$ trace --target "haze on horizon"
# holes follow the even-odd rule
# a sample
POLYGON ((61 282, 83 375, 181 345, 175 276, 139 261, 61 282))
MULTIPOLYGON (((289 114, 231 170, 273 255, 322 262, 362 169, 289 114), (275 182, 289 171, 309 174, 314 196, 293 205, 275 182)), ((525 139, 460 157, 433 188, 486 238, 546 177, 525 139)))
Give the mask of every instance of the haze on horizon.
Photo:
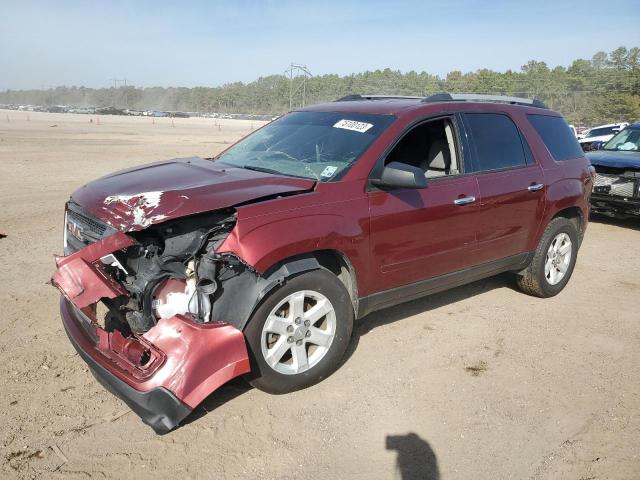
POLYGON ((490 1, 473 0, 384 2, 376 1, 362 2, 333 0, 301 2, 275 0, 223 2, 192 1, 182 2, 120 0, 98 3, 62 0, 57 2, 33 1, 0 4, 0 90, 42 88, 60 85, 98 87, 113 85, 113 78, 124 79, 135 86, 214 86, 237 81, 249 82, 259 77, 283 72, 292 61, 306 64, 313 74, 335 73, 340 75, 387 68, 404 71, 422 71, 442 75, 454 70, 469 71, 485 68, 501 71, 518 69, 530 59, 545 61, 549 66, 568 65, 577 58, 589 58, 598 51, 610 51, 622 45, 629 47, 640 45, 640 10, 634 0, 613 0, 605 4, 593 0, 557 2, 542 0, 530 5, 502 0, 490 1))

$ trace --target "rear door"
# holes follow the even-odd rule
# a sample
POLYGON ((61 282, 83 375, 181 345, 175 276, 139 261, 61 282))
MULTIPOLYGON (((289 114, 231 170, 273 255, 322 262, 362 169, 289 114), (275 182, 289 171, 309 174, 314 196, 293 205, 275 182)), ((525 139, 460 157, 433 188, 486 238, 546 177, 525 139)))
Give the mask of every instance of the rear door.
POLYGON ((477 179, 480 197, 477 227, 477 259, 480 264, 522 253, 527 251, 530 237, 535 235, 545 207, 545 188, 543 172, 540 166, 536 162, 526 141, 514 122, 508 115, 501 113, 467 113, 462 115, 465 128, 469 140, 472 159, 472 167, 477 179))

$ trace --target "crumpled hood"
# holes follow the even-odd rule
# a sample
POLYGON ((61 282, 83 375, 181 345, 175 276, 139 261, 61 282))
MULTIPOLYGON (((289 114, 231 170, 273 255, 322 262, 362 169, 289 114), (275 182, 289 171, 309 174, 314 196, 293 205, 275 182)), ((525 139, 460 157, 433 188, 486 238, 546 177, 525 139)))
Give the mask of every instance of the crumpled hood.
POLYGON ((631 168, 640 169, 640 152, 634 151, 617 151, 597 150, 599 151, 588 152, 586 155, 592 165, 617 168, 631 168))
POLYGON ((117 172, 100 178, 85 185, 72 194, 72 200, 84 210, 121 231, 136 231, 161 222, 180 217, 229 207, 266 196, 310 190, 316 185, 314 181, 270 174, 227 166, 197 157, 159 162, 117 172))

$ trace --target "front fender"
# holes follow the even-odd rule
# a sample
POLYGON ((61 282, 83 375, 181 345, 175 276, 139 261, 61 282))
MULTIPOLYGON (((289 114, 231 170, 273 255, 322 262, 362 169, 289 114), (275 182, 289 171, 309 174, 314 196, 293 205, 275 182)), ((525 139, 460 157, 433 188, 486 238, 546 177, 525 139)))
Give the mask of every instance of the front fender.
POLYGON ((216 251, 221 254, 233 254, 259 273, 264 274, 271 268, 287 259, 321 250, 334 250, 340 252, 348 258, 355 270, 357 283, 366 292, 366 274, 368 270, 369 232, 368 204, 366 197, 312 208, 306 208, 270 215, 265 215, 243 218, 240 210, 235 227, 216 251), (348 210, 348 214, 343 215, 339 212, 348 210))

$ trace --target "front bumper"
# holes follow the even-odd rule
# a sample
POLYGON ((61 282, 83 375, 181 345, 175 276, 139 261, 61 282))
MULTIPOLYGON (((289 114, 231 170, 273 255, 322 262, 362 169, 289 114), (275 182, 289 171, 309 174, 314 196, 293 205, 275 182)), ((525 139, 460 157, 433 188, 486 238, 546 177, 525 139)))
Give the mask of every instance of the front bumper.
POLYGON ((115 375, 88 353, 87 344, 82 340, 83 336, 78 327, 78 320, 74 318, 73 306, 63 298, 61 298, 60 307, 65 330, 72 344, 80 356, 88 365, 93 375, 107 390, 121 399, 148 425, 158 434, 164 434, 176 427, 193 409, 181 401, 170 391, 163 387, 156 387, 146 391, 139 391, 115 375))
POLYGON ((228 323, 215 321, 204 323, 194 322, 190 316, 179 315, 159 320, 155 326, 143 334, 125 337, 117 330, 109 332, 99 326, 96 317, 96 303, 102 298, 113 298, 127 293, 120 285, 107 275, 100 262, 100 258, 127 244, 124 234, 117 233, 66 257, 57 259, 58 268, 51 281, 62 293, 60 308, 64 328, 72 343, 99 381, 110 391, 125 401, 135 413, 158 433, 165 433, 177 426, 194 408, 212 392, 231 379, 250 371, 249 360, 243 333, 228 323))
POLYGON ((640 217, 640 199, 614 197, 607 195, 600 195, 593 193, 590 200, 592 213, 596 213, 613 217, 640 217))
POLYGON ((640 216, 640 172, 633 169, 614 168, 610 167, 602 166, 596 164, 593 188, 590 201, 592 208, 592 212, 606 215, 614 217, 635 217, 640 216))

